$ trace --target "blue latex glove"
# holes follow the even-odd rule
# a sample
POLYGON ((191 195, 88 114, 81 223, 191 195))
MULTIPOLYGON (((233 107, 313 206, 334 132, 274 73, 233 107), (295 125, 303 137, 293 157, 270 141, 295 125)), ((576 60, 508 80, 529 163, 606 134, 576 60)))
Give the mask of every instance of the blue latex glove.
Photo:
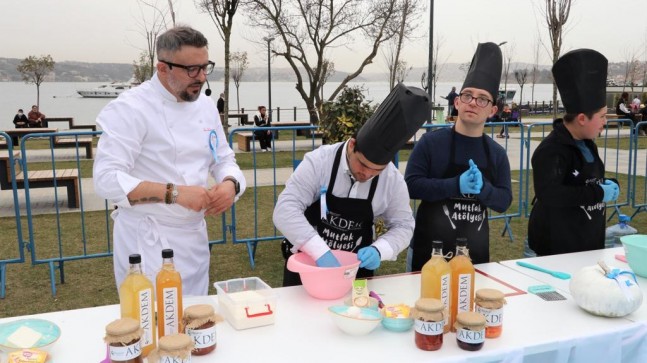
POLYGON ((316 260, 316 265, 319 267, 339 267, 341 266, 337 259, 336 258, 332 253, 330 250, 316 260))
POLYGON ((479 194, 482 186, 482 177, 480 172, 476 166, 470 158, 470 168, 459 176, 459 189, 462 194, 479 194), (476 185, 480 182, 480 186, 476 185), (478 173, 478 175, 474 174, 478 173))
POLYGON ((600 184, 600 187, 603 189, 604 193, 603 202, 606 203, 617 200, 617 199, 619 195, 619 186, 614 182, 610 180, 605 180, 603 184, 600 184))
POLYGON ((376 247, 370 246, 359 249, 357 255, 359 260, 361 261, 360 266, 361 268, 365 268, 371 270, 377 269, 380 265, 381 261, 381 257, 376 247))

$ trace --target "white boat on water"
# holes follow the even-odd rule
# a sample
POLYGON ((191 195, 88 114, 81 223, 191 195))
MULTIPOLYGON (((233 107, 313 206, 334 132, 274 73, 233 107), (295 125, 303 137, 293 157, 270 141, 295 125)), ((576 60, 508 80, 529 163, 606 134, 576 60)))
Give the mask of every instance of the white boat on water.
POLYGON ((108 84, 104 84, 92 89, 87 89, 77 90, 78 94, 85 98, 115 98, 119 96, 119 94, 135 86, 136 85, 132 83, 115 82, 108 84))

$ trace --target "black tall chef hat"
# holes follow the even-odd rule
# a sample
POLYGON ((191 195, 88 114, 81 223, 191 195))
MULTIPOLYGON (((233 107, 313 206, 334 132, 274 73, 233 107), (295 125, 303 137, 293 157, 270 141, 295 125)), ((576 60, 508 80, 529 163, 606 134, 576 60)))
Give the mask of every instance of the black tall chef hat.
POLYGON ((491 42, 486 43, 479 43, 475 53, 470 64, 470 68, 467 74, 461 90, 469 87, 474 88, 483 89, 490 93, 492 100, 496 103, 501 78, 502 68, 502 54, 499 46, 491 42))
POLYGON ((606 85, 608 61, 604 56, 595 50, 587 49, 578 49, 569 52, 559 58, 552 68, 552 73, 566 111, 570 114, 586 113, 599 110, 606 105, 606 85))
POLYGON ((424 122, 430 118, 431 112, 431 103, 428 95, 424 90, 414 87, 408 87, 401 83, 398 83, 374 113, 358 131, 355 150, 361 152, 370 162, 380 165, 388 164, 409 139, 418 131, 424 122))

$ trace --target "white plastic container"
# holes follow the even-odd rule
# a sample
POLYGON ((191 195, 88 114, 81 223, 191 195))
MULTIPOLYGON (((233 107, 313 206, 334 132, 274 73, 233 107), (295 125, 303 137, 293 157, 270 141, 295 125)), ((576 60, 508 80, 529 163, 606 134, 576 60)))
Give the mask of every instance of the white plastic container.
POLYGON ((273 289, 258 277, 249 277, 217 282, 213 283, 216 289, 221 312, 229 323, 237 330, 245 329, 273 324, 275 320, 275 312, 277 296, 273 289))

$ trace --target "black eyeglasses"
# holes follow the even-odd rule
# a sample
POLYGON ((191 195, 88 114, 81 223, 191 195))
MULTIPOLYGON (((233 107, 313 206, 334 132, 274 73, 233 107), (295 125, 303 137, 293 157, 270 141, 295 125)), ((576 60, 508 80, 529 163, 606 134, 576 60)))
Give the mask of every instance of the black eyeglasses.
POLYGON ((466 104, 469 104, 474 98, 476 101, 476 105, 482 108, 487 107, 488 103, 492 103, 494 102, 485 97, 474 97, 472 94, 468 93, 461 93, 459 96, 460 101, 466 104))
POLYGON ((174 67, 181 68, 186 70, 187 74, 190 78, 194 78, 198 76, 200 71, 204 72, 206 76, 207 75, 211 74, 214 68, 215 63, 209 60, 208 63, 201 65, 183 65, 170 62, 160 59, 159 61, 168 65, 171 70, 173 66, 174 67))

